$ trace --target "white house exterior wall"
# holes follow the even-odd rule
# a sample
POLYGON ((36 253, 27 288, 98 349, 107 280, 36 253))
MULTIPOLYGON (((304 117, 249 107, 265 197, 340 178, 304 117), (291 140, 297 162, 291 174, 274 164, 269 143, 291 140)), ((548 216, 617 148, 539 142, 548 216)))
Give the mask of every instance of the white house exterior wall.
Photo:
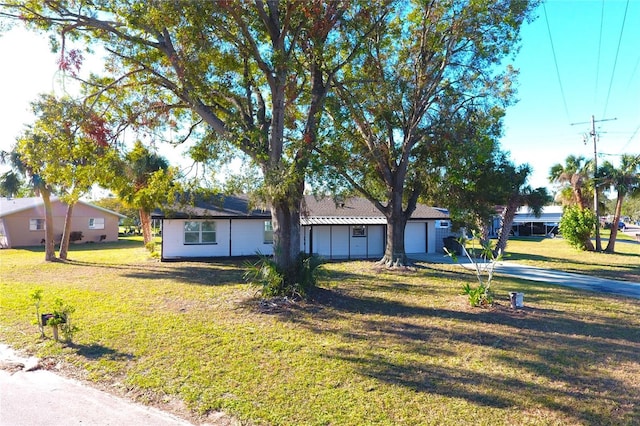
MULTIPOLYGON (((205 219, 216 223, 216 244, 184 244, 184 222, 190 220, 206 221, 204 219, 163 219, 162 259, 169 259, 244 256, 255 255, 258 251, 266 255, 273 255, 273 244, 264 242, 264 219, 205 219)), ((366 225, 366 236, 353 236, 353 225, 314 225, 312 226, 303 226, 301 230, 301 250, 308 254, 312 248, 313 253, 329 259, 364 258, 374 258, 384 255, 385 237, 385 225, 366 225)), ((434 221, 415 221, 408 223, 405 235, 405 247, 407 253, 433 253, 443 245, 436 243, 437 233, 434 221)))
POLYGON ((378 257, 383 256, 384 250, 384 225, 366 225, 366 236, 353 236, 352 226, 340 225, 314 225, 312 226, 305 226, 301 243, 301 248, 305 253, 309 253, 311 241, 313 245, 313 253, 329 259, 378 257))
POLYGON ((265 243, 264 238, 264 220, 232 219, 231 222, 231 228, 232 232, 231 237, 231 256, 250 256, 255 255, 258 251, 265 255, 269 255, 273 254, 273 243, 265 243))
POLYGON ((167 259, 196 257, 194 258, 237 256, 252 256, 259 252, 266 255, 271 255, 273 251, 272 244, 264 242, 264 220, 255 219, 251 220, 247 219, 164 219, 163 224, 162 258, 167 259), (184 244, 184 225, 185 221, 207 221, 216 223, 216 244, 184 244))

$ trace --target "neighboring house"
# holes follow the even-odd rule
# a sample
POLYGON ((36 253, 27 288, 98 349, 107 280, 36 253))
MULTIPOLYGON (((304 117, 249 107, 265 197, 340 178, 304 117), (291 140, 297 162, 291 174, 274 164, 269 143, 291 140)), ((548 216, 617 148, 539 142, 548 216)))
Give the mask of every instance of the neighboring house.
MULTIPOLYGON (((44 205, 42 199, 38 197, 18 198, 14 199, 0 198, 0 248, 6 248, 41 245, 45 237, 44 226, 44 205)), ((74 206, 72 222, 72 231, 82 232, 82 239, 78 242, 85 242, 118 241, 118 224, 123 215, 79 200, 74 206)), ((67 206, 54 196, 51 201, 53 213, 54 231, 56 242, 61 240, 67 208, 67 206)))
MULTIPOLYGON (((512 228, 513 234, 517 236, 541 236, 554 235, 558 233, 558 226, 563 213, 563 206, 547 206, 543 207, 540 217, 536 217, 526 205, 519 208, 515 216, 512 228)), ((501 225, 499 216, 496 216, 493 221, 493 230, 492 235, 496 235, 501 225)))
MULTIPOLYGON (((249 209, 249 199, 245 196, 218 197, 214 202, 199 202, 194 206, 182 206, 173 211, 155 212, 151 218, 161 220, 162 238, 162 260, 217 257, 250 256, 258 253, 273 255, 273 234, 270 211, 263 209, 249 209)), ((317 254, 329 259, 378 258, 384 254, 386 239, 386 219, 368 200, 361 198, 350 198, 339 204, 330 198, 317 199, 313 196, 306 196, 301 219, 301 252, 317 254)), ((419 205, 407 224, 405 235, 405 247, 407 254, 442 252, 443 238, 452 234, 447 210, 419 205)))

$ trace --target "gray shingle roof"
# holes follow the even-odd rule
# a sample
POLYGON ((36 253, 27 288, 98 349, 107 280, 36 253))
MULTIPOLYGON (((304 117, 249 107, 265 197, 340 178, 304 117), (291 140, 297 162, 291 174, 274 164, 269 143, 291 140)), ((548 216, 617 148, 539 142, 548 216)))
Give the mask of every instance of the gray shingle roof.
MULTIPOLYGON (((387 222, 384 216, 369 200, 359 197, 349 198, 339 203, 330 197, 317 198, 311 195, 306 195, 301 219, 302 225, 321 224, 383 224, 387 222)), ((250 209, 249 196, 243 195, 223 196, 221 195, 207 200, 198 200, 192 205, 175 205, 171 208, 163 211, 156 210, 151 216, 155 218, 237 218, 241 217, 260 218, 271 218, 270 211, 266 209, 250 209)), ((444 220, 449 219, 447 210, 419 204, 413 214, 411 219, 440 219, 444 220)))

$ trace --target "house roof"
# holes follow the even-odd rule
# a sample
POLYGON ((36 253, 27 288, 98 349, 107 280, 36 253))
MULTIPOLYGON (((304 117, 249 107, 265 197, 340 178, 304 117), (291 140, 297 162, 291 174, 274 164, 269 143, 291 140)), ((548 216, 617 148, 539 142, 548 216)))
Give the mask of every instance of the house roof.
POLYGON ((199 198, 194 201, 181 203, 177 203, 170 207, 166 207, 164 210, 158 209, 151 213, 152 218, 181 219, 186 218, 237 218, 241 217, 270 218, 271 216, 270 211, 266 209, 250 209, 250 203, 248 195, 236 195, 230 196, 219 195, 205 199, 199 198))
MULTIPOLYGON (((385 216, 368 200, 360 197, 349 198, 337 203, 332 197, 325 197, 319 198, 308 194, 304 200, 301 219, 302 225, 322 225, 335 224, 339 225, 358 224, 386 224, 385 216)), ((249 210, 250 204, 248 196, 244 195, 236 196, 219 196, 207 201, 197 200, 194 206, 176 206, 163 212, 157 211, 152 214, 152 218, 231 218, 246 217, 267 219, 271 217, 270 211, 266 209, 257 209, 249 210)), ((411 219, 440 219, 445 220, 449 219, 448 210, 441 209, 419 204, 413 214, 411 219)))
MULTIPOLYGON (((39 197, 15 198, 8 198, 0 197, 0 217, 4 217, 23 211, 42 206, 44 201, 39 197)), ((82 201, 78 201, 78 203, 88 206, 100 211, 123 218, 127 217, 121 214, 95 205, 82 201)), ((52 197, 50 202, 61 202, 58 197, 52 197)))

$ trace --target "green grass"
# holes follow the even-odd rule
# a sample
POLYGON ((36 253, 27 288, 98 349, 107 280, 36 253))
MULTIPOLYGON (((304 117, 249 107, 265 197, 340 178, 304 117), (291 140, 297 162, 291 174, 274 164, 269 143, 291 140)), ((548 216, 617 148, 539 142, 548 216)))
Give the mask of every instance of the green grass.
MULTIPOLYGON (((507 247, 505 260, 541 267, 562 270, 568 272, 579 273, 607 278, 631 281, 640 283, 640 244, 625 240, 617 239, 615 247, 617 253, 611 254, 580 251, 569 247, 566 241, 560 238, 529 238, 510 238, 507 247)), ((603 247, 606 247, 606 241, 603 237, 603 247)))
MULTIPOLYGON (((112 244, 73 246, 69 263, 45 263, 42 250, 0 250, 0 334, 5 342, 45 358, 45 365, 62 361, 68 372, 138 400, 191 414, 193 421, 206 421, 207 414, 220 409, 244 423, 278 425, 317 425, 516 424, 521 425, 636 424, 640 414, 640 304, 636 300, 501 277, 494 280, 499 305, 489 309, 470 308, 460 289, 475 278, 455 265, 422 265, 414 271, 393 273, 378 271, 368 261, 325 264, 325 276, 310 302, 281 301, 262 302, 254 297, 256 291, 242 282, 242 262, 160 263, 148 260, 148 254, 136 240, 112 244), (73 319, 80 328, 70 345, 40 339, 29 294, 36 287, 44 288, 44 311, 59 297, 76 307, 73 319), (508 291, 524 291, 526 308, 515 312, 508 308, 508 291)), ((533 256, 551 254, 550 265, 580 264, 578 255, 546 241, 512 241, 508 248, 533 256)), ((596 271, 605 275, 619 267, 603 261, 596 271)), ((637 266, 640 255, 629 253, 618 255, 637 266)))

